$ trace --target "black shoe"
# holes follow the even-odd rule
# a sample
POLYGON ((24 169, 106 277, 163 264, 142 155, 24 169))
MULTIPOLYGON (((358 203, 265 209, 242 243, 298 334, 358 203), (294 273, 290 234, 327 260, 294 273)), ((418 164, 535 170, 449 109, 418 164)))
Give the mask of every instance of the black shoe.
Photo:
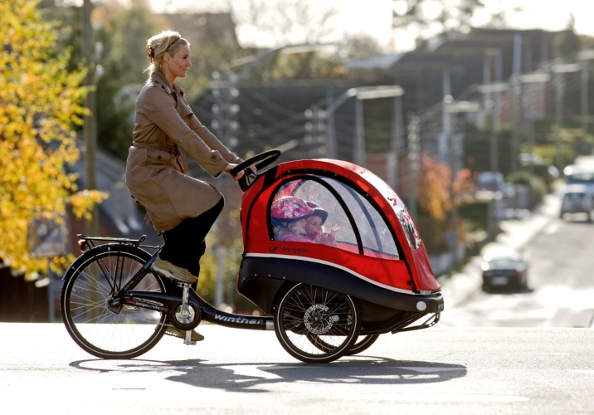
POLYGON ((158 257, 152 265, 152 269, 158 273, 166 277, 174 280, 188 283, 192 284, 197 281, 198 277, 194 275, 188 270, 182 267, 176 265, 168 261, 162 259, 158 257))

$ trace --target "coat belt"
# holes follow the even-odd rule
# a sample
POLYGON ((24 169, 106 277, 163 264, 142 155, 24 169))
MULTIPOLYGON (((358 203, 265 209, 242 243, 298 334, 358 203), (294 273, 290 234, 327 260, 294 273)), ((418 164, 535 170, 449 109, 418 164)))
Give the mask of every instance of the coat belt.
POLYGON ((132 146, 139 148, 152 149, 166 152, 174 156, 178 156, 180 153, 177 147, 177 146, 170 147, 166 146, 151 145, 146 143, 134 143, 133 141, 132 146))

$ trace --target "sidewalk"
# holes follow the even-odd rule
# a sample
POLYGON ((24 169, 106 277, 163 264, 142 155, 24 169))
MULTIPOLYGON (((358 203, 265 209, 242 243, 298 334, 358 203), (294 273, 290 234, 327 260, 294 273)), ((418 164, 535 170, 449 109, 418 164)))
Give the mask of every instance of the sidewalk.
MULTIPOLYGON (((484 247, 483 250, 489 246, 495 244, 508 246, 517 250, 521 250, 543 229, 554 219, 558 216, 560 201, 559 195, 553 193, 546 196, 541 206, 533 212, 527 212, 520 219, 507 219, 500 222, 501 233, 497 236, 496 241, 484 247)), ((471 258, 461 271, 440 279, 446 308, 453 307, 465 301, 474 293, 480 289, 482 283, 480 269, 481 259, 479 255, 471 258)))

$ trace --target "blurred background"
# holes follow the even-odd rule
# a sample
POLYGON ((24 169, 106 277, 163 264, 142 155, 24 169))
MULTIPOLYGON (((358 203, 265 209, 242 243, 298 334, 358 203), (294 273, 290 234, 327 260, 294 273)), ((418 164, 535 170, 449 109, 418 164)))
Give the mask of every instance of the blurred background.
MULTIPOLYGON (((159 245, 160 239, 128 194, 123 175, 134 119, 135 98, 147 77, 146 38, 167 28, 178 31, 191 42, 193 65, 187 77, 178 81, 198 118, 238 155, 245 157, 272 148, 283 149, 282 161, 304 158, 335 158, 351 161, 372 170, 394 188, 407 205, 427 246, 436 275, 446 275, 498 235, 500 221, 535 210, 565 177, 568 165, 589 166, 594 144, 593 104, 594 27, 586 20, 594 9, 587 1, 439 0, 371 0, 362 5, 360 1, 256 0, 199 1, 179 0, 3 0, 1 8, 0 63, 0 140, 0 168, 0 321, 59 321, 60 274, 79 252, 76 233, 137 238, 145 233, 148 244, 159 245)), ((253 307, 234 292, 242 249, 239 209, 241 194, 232 180, 211 180, 226 195, 226 207, 208 241, 208 251, 203 261, 198 291, 217 306, 250 312, 253 307)), ((195 165, 191 174, 206 177, 195 165)))

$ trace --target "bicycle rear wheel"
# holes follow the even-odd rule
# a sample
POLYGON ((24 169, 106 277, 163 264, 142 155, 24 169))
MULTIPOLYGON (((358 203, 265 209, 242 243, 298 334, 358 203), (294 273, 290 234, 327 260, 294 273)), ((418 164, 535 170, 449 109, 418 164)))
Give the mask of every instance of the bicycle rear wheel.
MULTIPOLYGON (((62 290, 61 306, 64 322, 67 330, 76 343, 86 351, 98 357, 108 359, 136 357, 148 351, 160 340, 166 329, 167 313, 125 304, 119 308, 109 307, 110 301, 115 295, 136 273, 150 258, 149 254, 142 249, 122 244, 105 244, 92 249, 79 257, 67 272, 62 290)), ((165 293, 164 283, 158 275, 148 272, 134 289, 138 291, 151 291, 165 293)))

